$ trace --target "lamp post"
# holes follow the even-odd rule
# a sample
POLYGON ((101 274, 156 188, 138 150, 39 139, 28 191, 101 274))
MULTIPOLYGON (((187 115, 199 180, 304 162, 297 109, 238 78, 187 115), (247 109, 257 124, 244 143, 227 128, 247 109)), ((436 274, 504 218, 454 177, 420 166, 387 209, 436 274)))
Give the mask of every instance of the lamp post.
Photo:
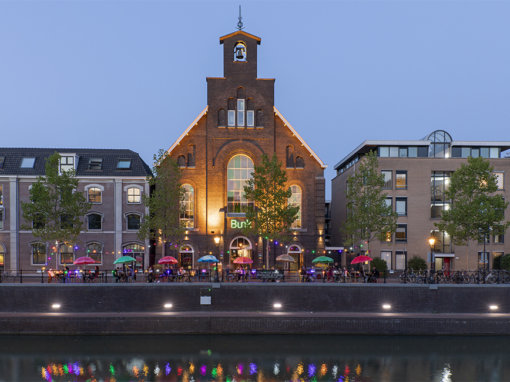
POLYGON ((430 247, 431 252, 431 266, 430 268, 431 272, 435 272, 435 262, 434 251, 434 247, 436 240, 434 236, 432 236, 428 238, 428 242, 430 247))

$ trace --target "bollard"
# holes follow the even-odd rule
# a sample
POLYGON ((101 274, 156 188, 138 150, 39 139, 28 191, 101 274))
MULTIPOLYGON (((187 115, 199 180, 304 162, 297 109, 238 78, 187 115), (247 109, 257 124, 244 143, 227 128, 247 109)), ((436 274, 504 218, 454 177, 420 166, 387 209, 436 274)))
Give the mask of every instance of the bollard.
POLYGON ((23 282, 22 277, 22 271, 20 268, 19 278, 20 276, 20 284, 23 282))

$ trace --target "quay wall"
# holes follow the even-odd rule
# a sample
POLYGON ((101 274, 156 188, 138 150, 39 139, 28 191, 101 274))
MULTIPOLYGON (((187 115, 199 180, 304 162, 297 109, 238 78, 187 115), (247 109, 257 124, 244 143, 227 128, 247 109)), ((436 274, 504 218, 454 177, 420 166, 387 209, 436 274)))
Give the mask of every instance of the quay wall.
POLYGON ((341 334, 379 334, 434 335, 443 334, 510 335, 510 285, 432 285, 360 284, 238 283, 213 284, 209 283, 169 283, 164 284, 29 284, 0 284, 0 334, 161 334, 273 333, 302 334, 322 333, 341 334), (497 313, 489 311, 489 305, 498 305, 497 313), (391 311, 384 311, 381 304, 391 304, 391 311), (60 303, 60 309, 54 310, 50 305, 60 303), (273 307, 276 302, 283 304, 279 310, 273 307), (166 303, 173 304, 170 309, 163 308, 166 303))

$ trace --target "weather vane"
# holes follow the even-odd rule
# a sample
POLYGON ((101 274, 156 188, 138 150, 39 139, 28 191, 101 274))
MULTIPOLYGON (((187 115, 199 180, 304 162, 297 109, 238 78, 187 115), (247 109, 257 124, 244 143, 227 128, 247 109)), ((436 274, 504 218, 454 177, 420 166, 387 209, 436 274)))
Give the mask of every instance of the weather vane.
POLYGON ((243 25, 241 13, 241 5, 239 5, 239 14, 237 26, 238 30, 242 30, 243 29, 243 25))

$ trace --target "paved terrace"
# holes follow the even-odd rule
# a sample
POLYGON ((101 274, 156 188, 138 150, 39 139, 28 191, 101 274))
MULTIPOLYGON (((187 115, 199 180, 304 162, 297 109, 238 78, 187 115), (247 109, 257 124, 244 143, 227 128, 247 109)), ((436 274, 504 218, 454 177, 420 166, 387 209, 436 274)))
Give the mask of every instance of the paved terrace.
POLYGON ((167 283, 163 284, 0 284, 0 334, 212 334, 216 333, 323 334, 392 334, 415 335, 508 335, 510 331, 510 285, 429 285, 294 283, 230 283, 226 284, 204 283, 167 283))

